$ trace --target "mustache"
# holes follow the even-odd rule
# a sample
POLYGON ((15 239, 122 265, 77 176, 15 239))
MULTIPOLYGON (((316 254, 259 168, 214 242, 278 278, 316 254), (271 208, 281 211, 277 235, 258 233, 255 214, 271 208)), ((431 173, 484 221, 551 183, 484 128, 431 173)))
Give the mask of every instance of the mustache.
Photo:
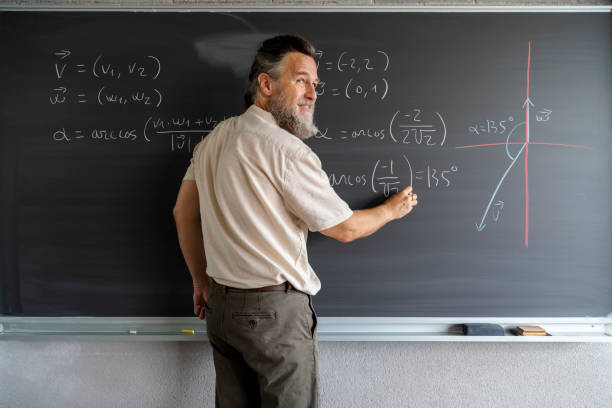
POLYGON ((300 106, 306 106, 310 108, 313 108, 315 104, 315 102, 313 102, 307 99, 301 99, 297 101, 297 105, 300 106))

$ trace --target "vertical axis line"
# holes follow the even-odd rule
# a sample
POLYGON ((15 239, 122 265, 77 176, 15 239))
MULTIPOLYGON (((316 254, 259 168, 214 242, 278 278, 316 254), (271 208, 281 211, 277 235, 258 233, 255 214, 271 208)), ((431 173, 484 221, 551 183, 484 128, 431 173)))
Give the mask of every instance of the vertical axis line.
POLYGON ((525 154, 525 247, 528 247, 529 241, 529 188, 528 165, 529 141, 530 143, 529 130, 529 109, 530 102, 529 98, 530 94, 530 61, 531 41, 529 41, 528 61, 527 68, 527 77, 526 100, 526 111, 525 154))

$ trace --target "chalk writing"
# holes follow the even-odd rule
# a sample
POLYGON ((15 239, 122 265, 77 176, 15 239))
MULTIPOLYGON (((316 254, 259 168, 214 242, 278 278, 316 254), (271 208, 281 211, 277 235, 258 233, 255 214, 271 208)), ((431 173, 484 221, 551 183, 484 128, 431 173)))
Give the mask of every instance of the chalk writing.
POLYGON ((163 98, 161 92, 155 88, 150 92, 141 89, 125 93, 121 93, 121 91, 111 90, 107 89, 107 86, 102 86, 97 93, 97 100, 100 105, 115 104, 123 105, 130 104, 135 104, 155 107, 157 108, 162 104, 163 98))
POLYGON ((539 122, 543 122, 548 121, 550 120, 550 116, 552 112, 552 110, 547 109, 543 109, 543 110, 537 113, 536 116, 536 121, 539 122))
POLYGON ((157 79, 161 71, 161 63, 159 59, 153 55, 149 55, 142 61, 130 61, 128 64, 105 60, 103 54, 99 54, 93 63, 91 68, 93 76, 100 79, 102 77, 120 79, 122 74, 135 78, 155 80, 157 79))
POLYGON ((322 50, 318 50, 315 55, 318 70, 355 73, 377 71, 384 72, 388 70, 390 62, 390 58, 387 52, 382 50, 378 50, 374 53, 365 57, 362 57, 349 53, 349 51, 342 51, 337 57, 330 56, 322 50))
MULTIPOLYGON (((89 71, 94 78, 120 79, 122 75, 134 78, 156 80, 161 72, 161 61, 156 57, 151 55, 122 64, 114 62, 106 62, 101 53, 91 64, 81 63, 73 63, 67 58, 72 54, 70 50, 59 50, 52 53, 61 61, 54 64, 54 74, 56 78, 66 81, 65 76, 68 72, 87 75, 89 71)), ((96 97, 91 99, 96 101, 100 105, 116 104, 121 105, 140 105, 158 108, 162 103, 163 99, 162 92, 157 88, 149 89, 139 88, 127 90, 117 85, 111 88, 108 84, 100 87, 95 93, 96 97)), ((53 88, 52 93, 49 97, 50 105, 60 105, 66 103, 87 103, 89 99, 86 91, 69 89, 65 82, 53 88)))
POLYGON ((65 103, 64 102, 66 101, 66 96, 67 88, 62 86, 63 87, 58 87, 53 89, 54 93, 49 99, 52 105, 65 103))
POLYGON ((366 186, 368 183, 368 177, 364 174, 357 175, 345 174, 340 174, 332 173, 328 175, 329 181, 331 186, 337 186, 342 185, 351 186, 366 186))
MULTIPOLYGON (((535 110, 535 105, 530 97, 531 40, 529 41, 526 68, 526 97, 522 105, 526 119, 512 127, 508 134, 504 143, 490 143, 455 147, 459 149, 488 147, 493 146, 504 146, 506 155, 509 159, 509 163, 498 180, 485 208, 480 221, 475 223, 476 231, 481 232, 487 227, 486 221, 490 213, 493 222, 498 222, 504 202, 500 200, 495 201, 498 193, 508 174, 520 157, 524 156, 524 170, 525 214, 524 243, 525 247, 529 247, 530 204, 529 175, 529 145, 543 145, 587 149, 592 149, 587 146, 565 144, 546 142, 533 142, 531 135, 532 125, 530 117, 532 108, 535 110), (511 135, 522 125, 524 129, 524 138, 515 142, 511 142, 511 135), (510 151, 510 145, 517 145, 521 148, 514 155, 510 151)), ((487 120, 487 126, 475 125, 469 127, 469 131, 476 134, 485 133, 493 134, 498 132, 498 128, 494 121, 487 120)), ((536 113, 536 122, 548 122, 551 118, 552 109, 545 108, 536 113)), ((500 124, 500 134, 506 130, 501 127, 503 120, 500 124)), ((510 115, 507 120, 511 121, 512 117, 510 115)))
POLYGON ((331 140, 336 139, 349 141, 359 139, 368 139, 381 141, 387 139, 392 143, 410 145, 415 145, 425 147, 443 146, 446 140, 447 132, 445 121, 439 112, 431 112, 425 111, 419 108, 415 108, 405 113, 399 110, 394 113, 390 118, 389 123, 385 126, 351 129, 344 129, 332 130, 320 127, 319 132, 313 137, 316 139, 331 140))
POLYGON ((446 140, 446 125, 442 116, 439 112, 430 113, 419 108, 415 108, 402 114, 398 109, 389 123, 389 131, 390 135, 394 141, 404 144, 413 144, 425 146, 443 146, 446 140), (399 128, 399 132, 394 134, 393 129, 399 128), (397 139, 394 135, 399 133, 397 139))
POLYGON ((449 187, 451 183, 450 184, 449 174, 458 171, 457 165, 451 165, 450 168, 445 170, 437 169, 428 165, 425 170, 418 170, 414 172, 415 176, 413 177, 417 180, 426 180, 428 188, 441 186, 445 187, 449 187))
POLYGON ((506 119, 497 121, 488 119, 483 123, 473 125, 468 127, 469 132, 473 133, 477 135, 484 134, 504 134, 504 133, 509 125, 508 124, 514 121, 514 117, 509 115, 506 119))
POLYGON ((393 160, 387 160, 383 161, 379 160, 375 164, 373 170, 371 183, 372 189, 376 194, 378 186, 379 189, 382 185, 383 193, 387 198, 392 193, 398 192, 400 183, 399 176, 394 173, 393 164, 394 164, 393 160))
POLYGON ((373 99, 384 100, 388 95, 390 87, 387 77, 383 75, 389 69, 390 61, 389 54, 383 50, 377 50, 370 55, 362 56, 355 55, 349 51, 341 51, 337 56, 318 50, 315 56, 317 67, 322 78, 316 89, 318 96, 328 96, 344 98, 348 100, 360 100, 373 99), (326 73, 330 74, 331 79, 326 79, 326 73))
POLYGON ((178 133, 180 134, 171 134, 171 151, 186 151, 190 153, 197 143, 198 143, 204 139, 204 135, 197 135, 178 133))
POLYGON ((425 183, 428 189, 437 188, 443 188, 450 187, 453 173, 457 173, 459 169, 457 165, 453 164, 448 165, 447 167, 441 168, 439 166, 435 167, 429 164, 425 164, 418 167, 413 166, 413 165, 406 155, 401 155, 408 167, 409 180, 407 185, 420 185, 421 179, 425 183))
POLYGON ((171 152, 184 151, 191 152, 195 146, 199 142, 219 124, 221 120, 224 120, 230 116, 225 116, 221 119, 206 115, 202 117, 190 118, 182 116, 169 118, 160 118, 148 117, 143 127, 143 136, 146 141, 150 143, 154 136, 170 136, 171 152))
POLYGON ((342 135, 339 138, 344 140, 349 138, 354 139, 363 138, 376 139, 383 140, 385 136, 385 131, 384 127, 379 129, 354 129, 349 131, 345 130, 341 130, 338 132, 342 135))
POLYGON ((85 131, 81 129, 67 130, 65 127, 55 130, 52 135, 53 142, 71 142, 86 139, 98 141, 127 141, 131 142, 135 141, 138 137, 135 129, 106 129, 102 128, 92 129, 85 131))
POLYGON ((86 74, 90 72, 93 77, 98 78, 107 78, 120 79, 122 75, 134 78, 153 80, 157 79, 161 72, 161 61, 155 55, 150 55, 134 58, 127 62, 117 61, 118 58, 111 59, 100 54, 90 63, 79 61, 72 63, 70 60, 64 61, 73 53, 69 50, 59 50, 52 53, 61 61, 54 64, 54 72, 57 79, 61 79, 68 73, 86 74))
POLYGON ((328 95, 336 97, 337 96, 342 96, 349 100, 357 98, 362 99, 366 99, 368 96, 380 98, 380 100, 384 100, 389 92, 389 85, 387 80, 383 78, 378 81, 358 81, 351 77, 344 86, 334 88, 328 87, 325 81, 321 81, 317 86, 316 91, 318 96, 328 95))
POLYGON ((391 158, 378 159, 374 162, 370 172, 353 174, 341 173, 329 173, 328 177, 331 186, 362 188, 369 188, 373 194, 381 194, 387 197, 410 185, 416 189, 421 188, 434 189, 449 188, 455 175, 459 170, 458 165, 450 164, 445 167, 435 166, 430 163, 425 163, 415 167, 405 154, 391 158))

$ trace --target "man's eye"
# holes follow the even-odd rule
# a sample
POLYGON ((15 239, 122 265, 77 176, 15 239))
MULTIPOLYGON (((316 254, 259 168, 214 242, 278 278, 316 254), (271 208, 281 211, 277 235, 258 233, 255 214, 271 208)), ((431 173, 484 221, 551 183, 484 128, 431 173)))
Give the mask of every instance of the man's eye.
POLYGON ((306 82, 302 79, 298 79, 297 82, 299 83, 303 83, 306 82))

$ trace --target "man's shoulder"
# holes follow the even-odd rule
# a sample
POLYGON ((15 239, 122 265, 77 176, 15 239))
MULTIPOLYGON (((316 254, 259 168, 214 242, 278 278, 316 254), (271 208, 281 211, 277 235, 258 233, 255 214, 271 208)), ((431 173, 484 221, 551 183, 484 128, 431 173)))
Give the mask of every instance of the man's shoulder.
POLYGON ((239 122, 236 130, 240 132, 242 137, 250 144, 264 146, 271 149, 277 150, 290 157, 300 157, 311 152, 310 147, 297 137, 279 126, 251 112, 248 111, 238 117, 239 122))
POLYGON ((233 116, 223 120, 215 125, 213 129, 209 133, 209 134, 196 144, 193 151, 195 156, 201 154, 203 150, 208 143, 214 139, 219 137, 227 133, 229 127, 231 127, 235 123, 239 116, 233 116))

